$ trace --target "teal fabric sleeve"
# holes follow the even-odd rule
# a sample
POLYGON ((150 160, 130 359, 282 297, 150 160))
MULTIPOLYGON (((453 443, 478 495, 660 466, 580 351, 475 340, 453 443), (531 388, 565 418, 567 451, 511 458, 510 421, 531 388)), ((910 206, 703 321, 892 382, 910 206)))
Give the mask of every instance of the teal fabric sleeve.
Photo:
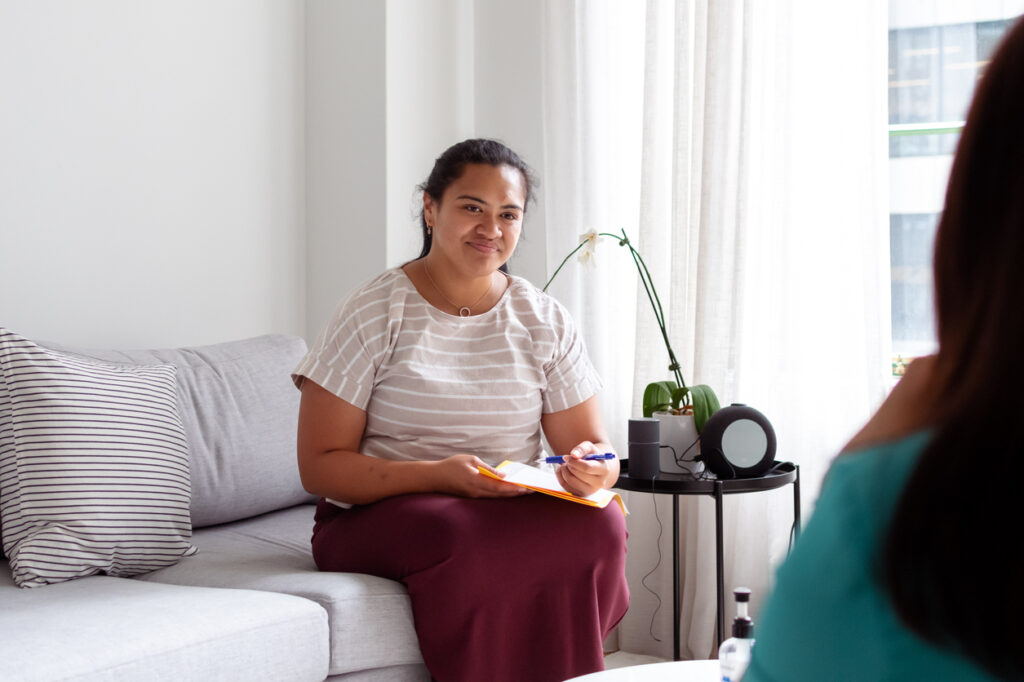
POLYGON ((961 656, 936 648, 901 625, 876 578, 880 545, 895 505, 929 435, 923 431, 894 442, 838 457, 830 470, 811 518, 790 556, 778 570, 776 586, 755 626, 755 644, 744 682, 858 681, 865 680, 956 680, 964 682, 992 679, 961 656))

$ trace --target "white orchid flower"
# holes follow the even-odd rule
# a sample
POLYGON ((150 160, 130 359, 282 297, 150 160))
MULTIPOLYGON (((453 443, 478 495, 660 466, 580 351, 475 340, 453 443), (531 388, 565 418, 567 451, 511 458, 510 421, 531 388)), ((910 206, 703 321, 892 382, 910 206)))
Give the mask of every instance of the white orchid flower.
POLYGON ((580 263, 591 268, 595 265, 596 249, 598 234, 597 230, 591 230, 580 235, 580 239, 581 247, 578 249, 577 258, 580 263))
POLYGON ((593 249, 584 248, 580 250, 577 256, 578 262, 589 269, 596 267, 596 258, 593 249))

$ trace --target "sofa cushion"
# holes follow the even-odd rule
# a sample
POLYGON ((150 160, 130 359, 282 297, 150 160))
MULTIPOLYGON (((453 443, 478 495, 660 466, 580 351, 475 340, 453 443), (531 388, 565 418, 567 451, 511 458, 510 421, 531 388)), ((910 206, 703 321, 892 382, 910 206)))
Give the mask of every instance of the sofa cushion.
POLYGON ((432 678, 424 665, 420 664, 406 664, 353 672, 329 676, 325 682, 431 682, 432 678))
POLYGON ((188 442, 192 483, 191 515, 194 528, 223 523, 314 500, 300 485, 295 450, 299 398, 289 374, 307 350, 303 338, 283 335, 266 335, 260 337, 205 346, 178 349, 117 351, 72 349, 47 342, 48 346, 107 361, 149 364, 157 362, 174 365, 177 369, 180 410, 188 442))
POLYGON ((254 591, 189 588, 98 575, 32 590, 16 589, 5 566, 0 562, 0 680, 74 680, 81 682, 104 680, 192 680, 247 681, 258 679, 288 681, 323 680, 328 673, 327 616, 318 604, 291 596, 254 591))
POLYGON ((255 518, 196 531, 193 540, 201 551, 187 562, 139 576, 135 580, 215 587, 233 587, 280 592, 305 597, 321 604, 327 612, 330 626, 330 673, 334 675, 361 670, 422 663, 407 590, 400 583, 369 575, 346 573, 318 572, 311 557, 310 540, 315 506, 302 505, 255 518))
POLYGON ((116 365, 80 358, 40 347, 18 335, 0 328, 0 512, 4 529, 3 545, 18 586, 34 587, 98 573, 127 576, 165 566, 196 550, 191 544, 189 473, 185 437, 177 407, 174 366, 167 365, 116 365))

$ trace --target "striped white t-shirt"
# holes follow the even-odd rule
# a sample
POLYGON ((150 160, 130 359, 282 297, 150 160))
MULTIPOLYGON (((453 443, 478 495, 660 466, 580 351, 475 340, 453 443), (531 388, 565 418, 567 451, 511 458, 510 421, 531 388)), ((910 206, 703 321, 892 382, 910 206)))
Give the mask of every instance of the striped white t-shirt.
POLYGON ((540 415, 570 408, 595 395, 602 385, 570 316, 561 304, 522 278, 509 276, 509 286, 495 307, 480 315, 463 318, 440 311, 427 302, 400 268, 393 268, 372 279, 342 303, 291 376, 298 387, 306 377, 368 414, 360 452, 389 460, 438 460, 459 453, 472 454, 495 466, 505 459, 523 462, 535 461, 542 453, 540 415))

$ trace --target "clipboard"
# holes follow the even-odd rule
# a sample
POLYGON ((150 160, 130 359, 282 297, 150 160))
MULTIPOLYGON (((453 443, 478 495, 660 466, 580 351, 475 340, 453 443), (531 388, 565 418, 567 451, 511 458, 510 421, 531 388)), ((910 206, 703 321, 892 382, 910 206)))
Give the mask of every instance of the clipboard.
POLYGON ((478 467, 478 471, 482 474, 495 479, 514 484, 545 494, 576 503, 598 508, 604 508, 614 500, 618 505, 624 515, 628 515, 628 510, 619 494, 606 489, 601 489, 588 496, 577 496, 565 490, 558 480, 554 473, 536 468, 522 463, 506 460, 494 468, 506 475, 502 478, 482 467, 478 467))

